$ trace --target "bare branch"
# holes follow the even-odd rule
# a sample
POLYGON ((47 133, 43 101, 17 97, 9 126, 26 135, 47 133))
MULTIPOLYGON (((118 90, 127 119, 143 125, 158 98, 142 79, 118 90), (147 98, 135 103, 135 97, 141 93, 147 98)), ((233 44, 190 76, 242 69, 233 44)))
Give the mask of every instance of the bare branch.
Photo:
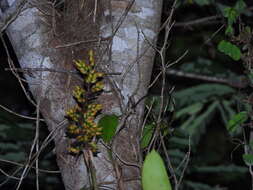
POLYGON ((184 22, 179 22, 175 24, 175 27, 191 27, 197 25, 204 25, 202 24, 206 25, 215 23, 219 23, 221 22, 217 20, 222 18, 222 16, 220 15, 213 15, 215 16, 211 16, 198 19, 190 21, 184 22))
MULTIPOLYGON (((0 108, 1 108, 10 113, 16 116, 26 119, 32 120, 36 120, 36 118, 35 117, 31 117, 20 114, 15 112, 4 106, 0 104, 0 108)), ((40 119, 40 121, 44 121, 44 119, 40 119)))
POLYGON ((243 79, 245 78, 242 76, 232 80, 231 79, 223 78, 218 78, 218 77, 202 75, 203 74, 190 73, 173 69, 167 69, 166 72, 166 74, 175 76, 180 77, 182 77, 192 79, 200 80, 210 82, 225 84, 235 88, 244 88, 248 86, 248 81, 243 79))

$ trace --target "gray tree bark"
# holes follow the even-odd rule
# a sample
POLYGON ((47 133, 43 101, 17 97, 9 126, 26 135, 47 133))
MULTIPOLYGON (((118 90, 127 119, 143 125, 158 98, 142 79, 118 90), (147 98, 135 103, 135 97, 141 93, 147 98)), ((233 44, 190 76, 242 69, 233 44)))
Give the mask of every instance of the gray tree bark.
MULTIPOLYGON (((94 162, 99 189, 106 189, 105 186, 115 189, 136 190, 141 189, 140 182, 140 171, 142 163, 141 150, 139 144, 144 108, 144 103, 142 99, 146 94, 151 75, 153 60, 155 53, 145 38, 154 44, 160 23, 162 0, 138 0, 131 2, 126 0, 114 1, 107 0, 99 1, 92 0, 86 1, 76 1, 72 6, 78 13, 68 12, 58 20, 72 21, 80 15, 82 23, 56 26, 57 18, 57 13, 48 1, 43 1, 30 1, 15 20, 7 27, 7 33, 18 58, 21 68, 30 68, 58 70, 73 70, 73 60, 85 57, 86 50, 92 48, 92 42, 88 45, 84 43, 63 45, 63 43, 79 42, 94 37, 96 42, 101 41, 95 48, 98 62, 103 72, 118 72, 122 75, 106 77, 106 91, 111 89, 112 93, 104 93, 99 99, 104 105, 104 114, 113 113, 121 116, 120 125, 111 147, 113 152, 111 159, 108 155, 108 149, 103 144, 99 144, 100 152, 94 158, 94 162), (83 31, 91 25, 90 33, 85 36, 83 31), (84 2, 89 2, 85 8, 84 2)), ((40 102, 40 110, 47 124, 49 131, 53 134, 56 150, 57 161, 66 190, 77 190, 90 185, 88 172, 82 157, 77 158, 68 154, 66 149, 70 142, 65 136, 66 121, 64 118, 66 110, 75 103, 72 97, 72 88, 78 81, 75 76, 61 72, 55 72, 43 71, 25 75, 29 88, 36 102, 40 102)), ((14 0, 9 0, 11 6, 14 0)))

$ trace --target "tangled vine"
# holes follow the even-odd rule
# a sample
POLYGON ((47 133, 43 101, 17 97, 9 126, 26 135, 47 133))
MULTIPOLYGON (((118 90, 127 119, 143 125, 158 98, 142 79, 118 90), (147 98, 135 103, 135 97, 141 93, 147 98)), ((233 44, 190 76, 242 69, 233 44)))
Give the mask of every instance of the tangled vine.
POLYGON ((89 52, 89 60, 87 64, 85 61, 79 60, 74 62, 75 66, 82 76, 84 81, 82 86, 76 86, 73 91, 73 95, 76 101, 77 105, 70 109, 66 112, 66 116, 69 121, 69 124, 66 131, 66 134, 68 138, 72 139, 72 143, 70 145, 68 149, 69 153, 76 155, 81 153, 85 149, 89 149, 93 151, 93 153, 97 149, 95 141, 96 137, 101 134, 101 129, 95 121, 96 118, 102 109, 102 105, 95 102, 97 98, 103 90, 104 84, 102 80, 104 74, 95 70, 95 65, 94 54, 91 49, 89 52))

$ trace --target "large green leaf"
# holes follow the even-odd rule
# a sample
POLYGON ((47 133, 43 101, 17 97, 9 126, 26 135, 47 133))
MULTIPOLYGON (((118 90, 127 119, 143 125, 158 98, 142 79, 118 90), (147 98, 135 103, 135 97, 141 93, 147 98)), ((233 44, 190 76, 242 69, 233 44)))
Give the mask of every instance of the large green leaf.
POLYGON ((142 170, 142 184, 143 190, 170 190, 172 189, 171 186, 169 178, 166 171, 164 163, 162 159, 158 153, 154 150, 152 150, 145 158, 142 170))
POLYGON ((98 123, 98 126, 102 128, 102 135, 101 135, 104 141, 108 143, 109 143, 114 135, 115 135, 117 126, 118 126, 118 117, 115 115, 106 115, 100 119, 98 123))
POLYGON ((235 45, 234 45, 231 43, 227 41, 223 40, 218 44, 218 50, 223 53, 227 55, 232 58, 232 59, 236 61, 240 60, 241 56, 241 52, 239 48, 235 45))
POLYGON ((237 114, 229 121, 227 126, 227 130, 232 133, 233 132, 242 124, 248 119, 248 115, 247 112, 243 111, 244 112, 241 112, 237 114))

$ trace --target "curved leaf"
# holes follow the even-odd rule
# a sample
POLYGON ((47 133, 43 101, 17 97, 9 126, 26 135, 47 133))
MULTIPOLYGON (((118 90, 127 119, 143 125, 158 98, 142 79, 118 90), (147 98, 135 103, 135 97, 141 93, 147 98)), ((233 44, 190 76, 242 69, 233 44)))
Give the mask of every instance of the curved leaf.
POLYGON ((146 157, 143 165, 142 174, 142 182, 143 190, 156 190, 154 189, 161 190, 170 190, 172 189, 171 186, 163 161, 159 154, 154 150, 152 150, 146 157))
POLYGON ((239 48, 235 45, 234 45, 231 43, 227 41, 223 40, 219 43, 218 48, 218 50, 223 53, 227 55, 232 58, 232 59, 236 61, 240 60, 241 56, 241 52, 239 48))

